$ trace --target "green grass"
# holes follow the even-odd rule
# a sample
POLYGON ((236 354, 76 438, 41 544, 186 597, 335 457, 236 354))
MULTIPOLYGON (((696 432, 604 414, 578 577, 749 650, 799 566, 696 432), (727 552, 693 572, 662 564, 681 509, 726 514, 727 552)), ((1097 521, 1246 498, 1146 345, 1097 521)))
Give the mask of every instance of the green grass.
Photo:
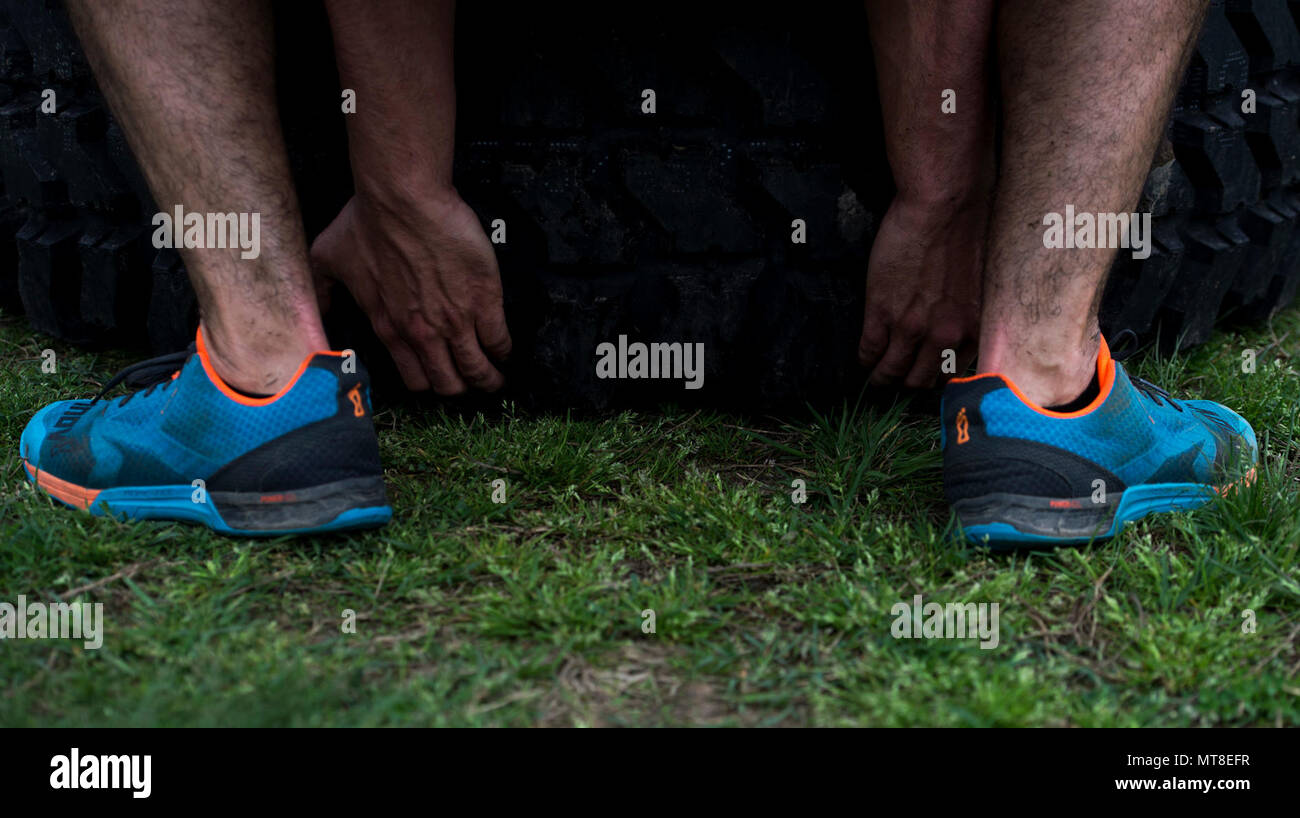
POLYGON ((1300 349, 1300 313, 1292 309, 1264 328, 1225 334, 1175 361, 1140 361, 1136 371, 1176 393, 1225 401, 1255 423, 1266 461, 1256 487, 1195 514, 1148 519, 1105 545, 1005 557, 949 544, 935 421, 894 408, 836 412, 787 421, 701 412, 628 413, 580 420, 505 411, 493 419, 384 407, 376 417, 396 519, 385 529, 354 536, 270 541, 233 540, 176 524, 124 524, 60 508, 29 489, 16 456, 20 430, 36 408, 53 399, 91 394, 125 359, 78 352, 31 333, 21 319, 0 319, 0 446, 8 453, 0 479, 0 601, 63 599, 105 603, 106 641, 97 652, 68 641, 0 641, 0 725, 1120 725, 1274 725, 1300 722, 1298 545, 1300 541, 1300 389, 1294 356, 1300 349), (930 601, 1000 603, 1000 645, 983 651, 974 640, 895 640, 890 607, 918 593, 930 601), (58 351, 58 374, 41 373, 41 349, 58 351), (1241 351, 1262 348, 1254 374, 1241 372, 1241 351), (492 480, 506 480, 508 503, 492 503, 492 480), (790 502, 795 478, 807 482, 808 503, 790 502), (340 632, 345 608, 357 612, 356 634, 340 632), (644 609, 655 610, 656 633, 642 633, 644 609), (1255 611, 1257 632, 1242 633, 1245 609, 1255 611))

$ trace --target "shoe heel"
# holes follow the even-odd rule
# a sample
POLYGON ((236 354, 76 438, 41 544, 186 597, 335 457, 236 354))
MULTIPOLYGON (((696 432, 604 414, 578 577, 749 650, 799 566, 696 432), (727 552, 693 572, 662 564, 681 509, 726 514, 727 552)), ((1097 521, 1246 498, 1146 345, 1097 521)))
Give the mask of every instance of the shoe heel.
POLYGON ((990 543, 1083 543, 1112 536, 1120 498, 1115 496, 1096 503, 1092 497, 1072 498, 1057 498, 1001 493, 992 493, 955 501, 952 505, 968 541, 981 541, 987 537, 990 543))
POLYGON ((392 512, 387 500, 385 484, 381 476, 346 479, 311 487, 282 492, 242 492, 212 491, 209 498, 227 530, 223 533, 274 535, 279 533, 344 530, 382 525, 390 519, 392 512))

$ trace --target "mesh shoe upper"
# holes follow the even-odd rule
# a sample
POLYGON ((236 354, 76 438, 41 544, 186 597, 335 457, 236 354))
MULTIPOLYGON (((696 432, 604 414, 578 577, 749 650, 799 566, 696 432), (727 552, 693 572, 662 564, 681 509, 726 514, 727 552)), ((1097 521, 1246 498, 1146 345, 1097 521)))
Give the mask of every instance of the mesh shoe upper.
MULTIPOLYGON (((375 455, 352 465, 360 471, 373 473, 378 461, 364 372, 342 374, 339 353, 319 353, 305 361, 294 379, 277 395, 263 400, 237 397, 206 365, 200 334, 200 351, 190 356, 175 378, 159 386, 124 397, 91 401, 59 401, 37 412, 21 436, 20 454, 33 468, 86 488, 187 484, 196 478, 207 479, 222 469, 283 437, 327 422, 340 415, 354 424, 338 427, 334 440, 359 434, 368 438, 359 445, 375 455)), ((316 441, 315 457, 328 459, 331 455, 328 439, 316 441)))
POLYGON ((1174 400, 1146 382, 1130 378, 1120 363, 1111 360, 1104 339, 1097 368, 1102 392, 1091 406, 1077 412, 1054 413, 1033 405, 1002 375, 988 374, 952 381, 945 392, 942 409, 946 483, 951 498, 1001 491, 1058 496, 1088 494, 1086 487, 1099 476, 1114 488, 1150 483, 1194 483, 1218 486, 1243 476, 1258 457, 1254 431, 1242 417, 1215 402, 1174 400))

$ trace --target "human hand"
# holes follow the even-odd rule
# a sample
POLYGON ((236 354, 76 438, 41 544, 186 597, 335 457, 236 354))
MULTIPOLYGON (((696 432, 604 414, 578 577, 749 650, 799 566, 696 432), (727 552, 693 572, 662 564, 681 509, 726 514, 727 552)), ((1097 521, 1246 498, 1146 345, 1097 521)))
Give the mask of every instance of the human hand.
POLYGON ((316 275, 344 283, 370 320, 377 335, 389 350, 407 387, 415 391, 432 389, 443 396, 464 393, 468 387, 494 392, 504 384, 504 378, 491 360, 504 361, 512 348, 503 310, 500 277, 494 251, 473 210, 452 190, 448 196, 394 196, 357 193, 311 246, 311 259, 316 275))

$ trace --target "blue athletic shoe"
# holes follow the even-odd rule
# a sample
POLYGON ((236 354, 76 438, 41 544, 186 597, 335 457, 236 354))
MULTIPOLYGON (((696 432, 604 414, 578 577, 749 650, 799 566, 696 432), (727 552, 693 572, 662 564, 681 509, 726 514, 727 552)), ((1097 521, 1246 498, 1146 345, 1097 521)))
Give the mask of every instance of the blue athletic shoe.
POLYGON ((118 518, 176 520, 201 523, 225 535, 274 535, 324 532, 382 525, 391 518, 371 414, 367 376, 355 358, 336 352, 319 352, 305 359, 289 383, 277 395, 254 399, 229 388, 212 369, 200 329, 193 350, 144 361, 121 372, 91 401, 59 401, 37 412, 22 434, 19 450, 29 479, 39 488, 67 505, 118 518), (107 392, 121 381, 144 389, 123 397, 103 399, 107 392))
POLYGON ((1102 338, 1097 371, 1099 395, 1079 411, 1056 412, 1034 405, 1005 376, 989 373, 952 380, 945 390, 941 411, 945 491, 969 542, 988 542, 993 548, 1080 543, 1114 536, 1125 523, 1153 513, 1191 509, 1254 479, 1258 445, 1252 427, 1236 413, 1212 401, 1177 401, 1155 385, 1127 375, 1122 365, 1112 360, 1106 341, 1102 338))

